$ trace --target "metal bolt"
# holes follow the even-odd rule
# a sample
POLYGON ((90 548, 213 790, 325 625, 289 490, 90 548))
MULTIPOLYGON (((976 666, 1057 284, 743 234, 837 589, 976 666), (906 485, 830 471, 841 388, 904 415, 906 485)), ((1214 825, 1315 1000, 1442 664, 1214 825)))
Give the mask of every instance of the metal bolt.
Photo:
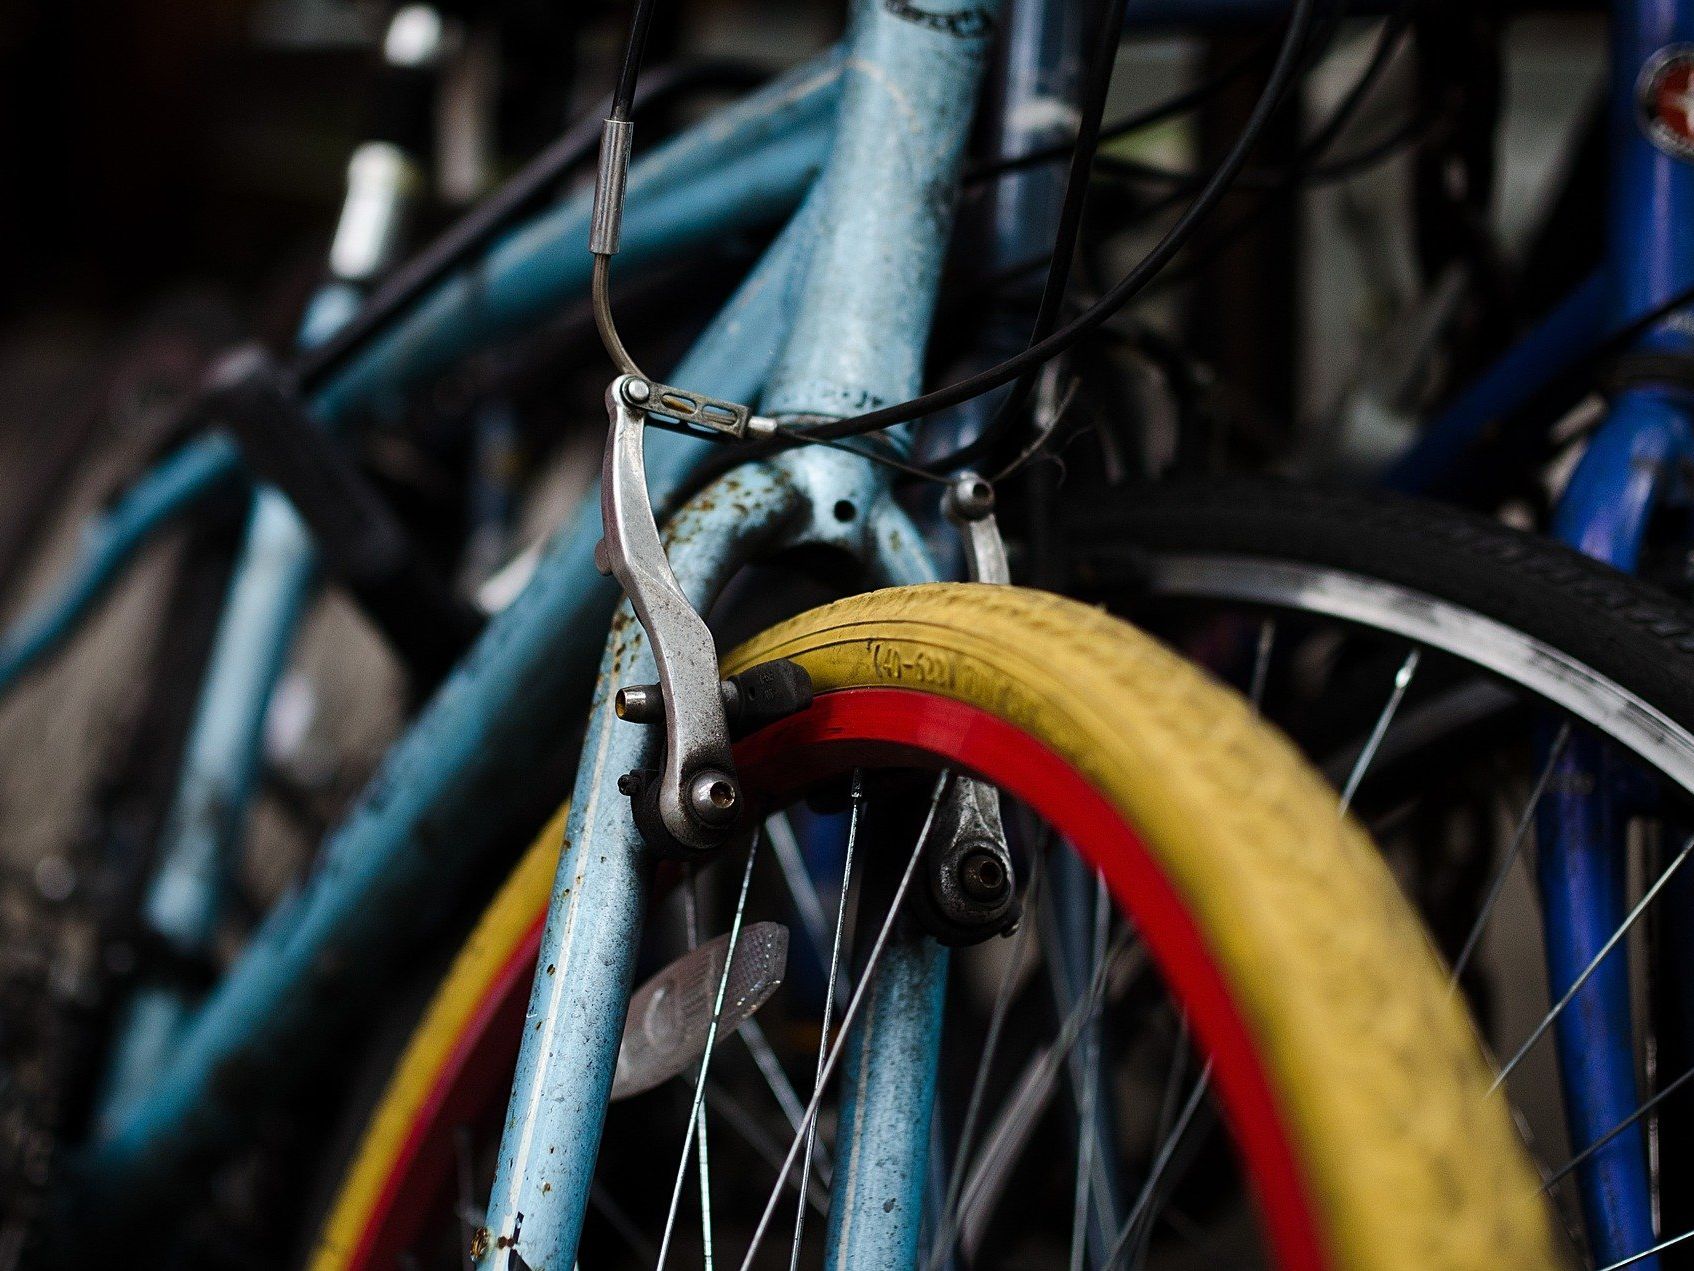
POLYGON ((651 397, 651 387, 647 381, 638 378, 632 377, 625 381, 623 388, 623 394, 626 400, 635 405, 644 405, 651 397))
POLYGON ((614 701, 614 710, 620 720, 636 723, 653 723, 661 721, 664 716, 664 703, 659 685, 627 685, 617 690, 614 701))
POLYGON ((948 487, 947 501, 952 514, 960 520, 968 522, 980 520, 991 514, 996 504, 992 484, 976 474, 967 472, 956 478, 948 487))
POLYGON ((638 772, 633 771, 620 775, 617 782, 617 787, 620 793, 627 797, 632 797, 640 791, 643 784, 641 776, 638 772))
POLYGON ((696 775, 688 785, 688 798, 690 810, 702 823, 712 826, 726 825, 735 817, 739 801, 738 791, 732 778, 721 771, 707 770, 696 775))
POLYGON ((972 900, 985 904, 997 902, 1004 898, 1009 881, 1008 872, 997 853, 987 847, 976 847, 965 853, 958 865, 958 879, 961 890, 972 900))

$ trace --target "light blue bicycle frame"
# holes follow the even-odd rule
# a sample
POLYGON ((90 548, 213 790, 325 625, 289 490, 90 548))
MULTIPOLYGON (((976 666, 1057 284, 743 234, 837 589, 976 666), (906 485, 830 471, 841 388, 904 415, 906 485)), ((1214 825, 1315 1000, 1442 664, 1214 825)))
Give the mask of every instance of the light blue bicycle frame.
MULTIPOLYGON (((205 958, 227 903, 228 883, 261 767, 264 716, 296 635, 315 574, 316 554, 308 532, 281 494, 265 489, 257 494, 210 658, 174 799, 141 915, 150 935, 184 958, 205 958)), ((191 1011, 192 1001, 179 985, 143 984, 130 1001, 103 1092, 100 1121, 115 1126, 158 1076, 191 1011)), ((586 201, 577 199, 514 240, 489 263, 495 279, 508 276, 542 299, 575 283, 571 269, 536 270, 536 258, 572 259, 579 253, 557 250, 588 216, 586 201), (501 274, 501 257, 514 251, 523 268, 501 274)), ((451 289, 433 303, 402 348, 412 358, 427 338, 462 340, 489 322, 481 311, 518 308, 523 296, 502 304, 499 290, 478 299, 471 313, 451 289)), ((832 97, 834 76, 828 64, 740 122, 749 133, 772 120, 801 125, 832 97), (796 121, 792 89, 810 113, 796 121)), ((316 299, 303 324, 301 343, 308 348, 328 338, 356 311, 357 295, 345 284, 332 284, 316 299)), ((646 165, 638 177, 648 188, 690 178, 700 147, 674 147, 646 165)), ((632 213, 631 244, 637 262, 658 244, 683 246, 688 235, 654 234, 652 218, 632 213)), ((375 393, 357 394, 340 385, 331 388, 331 407, 318 410, 331 421, 384 404, 375 393)), ((796 195, 789 165, 773 192, 787 206, 796 195)), ((801 155, 822 150, 821 129, 813 140, 802 125, 797 135, 801 155)), ((726 149, 747 143, 731 134, 726 149)))
MULTIPOLYGON (((444 897, 495 844, 493 808, 510 806, 538 766, 573 730, 615 594, 590 565, 599 519, 591 507, 557 536, 520 601, 500 615, 408 733, 329 844, 315 877, 267 919, 234 969, 202 1004, 172 1003, 155 1059, 125 1079, 82 1163, 78 1229, 119 1228, 164 1192, 186 1185, 201 1154, 238 1137, 260 1095, 291 1081, 313 1051, 337 1047, 336 1010, 366 1001, 394 969, 399 932, 426 932, 444 897)), ((773 411, 851 413, 915 390, 949 208, 923 191, 950 191, 992 5, 936 0, 860 0, 849 49, 828 56, 650 154, 633 168, 619 269, 689 250, 727 231, 794 219, 670 381, 773 411)), ((624 610, 605 656, 559 884, 542 954, 572 996, 532 1003, 547 1027, 526 1044, 490 1227, 518 1240, 530 1265, 554 1265, 575 1244, 644 896, 646 865, 610 780, 642 759, 643 733, 614 725, 606 704, 612 684, 649 678, 640 633, 624 610), (584 1092, 581 1072, 558 1070, 565 1055, 587 1066, 587 1095, 567 1117, 554 1095, 584 1092), (588 841, 609 861, 588 869, 588 841), (619 955, 595 965, 588 949, 619 955)), ((1609 264, 1443 418, 1390 481, 1427 489, 1458 464, 1464 441, 1535 387, 1537 366, 1558 362, 1688 282, 1694 168, 1650 149, 1635 121, 1634 74, 1654 51, 1692 39, 1690 0, 1632 0, 1614 5, 1615 187, 1609 264)), ((344 429, 471 350, 532 326, 587 290, 587 195, 565 202, 504 239, 477 269, 452 278, 312 400, 324 425, 344 429)), ((814 449, 728 478, 755 514, 736 522, 697 506, 674 519, 670 541, 676 574, 703 605, 744 557, 794 542, 826 542, 858 555, 876 581, 918 581, 932 566, 877 474, 837 453, 814 449), (816 513, 845 498, 862 511, 850 524, 816 513)), ((915 1027, 930 1039, 943 956, 917 943, 898 951, 854 1040, 847 1097, 872 1111, 851 1151, 893 1152, 914 1166, 893 1219, 853 1194, 834 1198, 831 1255, 847 1265, 896 1265, 917 1239, 930 1055, 886 1081, 860 1057, 902 1049, 866 1043, 915 1027)), ((1572 484, 1557 528, 1567 540, 1618 565, 1632 565, 1648 518, 1694 453, 1687 386, 1642 382, 1628 388, 1572 484)), ((213 764, 185 775, 203 808, 250 787, 265 686, 292 636, 303 546, 288 561, 258 554, 235 584, 219 648, 231 648, 229 691, 209 684, 200 723, 213 764)), ((0 645, 0 692, 62 640, 150 531, 241 467, 232 442, 210 436, 173 454, 94 526, 71 584, 0 645)), ((1585 1142, 1635 1104, 1627 996, 1597 976, 1558 1031, 1562 1059, 1599 1098, 1578 1107, 1572 1136, 1585 1142)), ((1565 814, 1574 831, 1547 858, 1542 884, 1569 963, 1552 968, 1559 983, 1616 924, 1621 895, 1610 837, 1565 814)), ((1610 1257, 1644 1248, 1641 1151, 1634 1134, 1619 1136, 1583 1174, 1590 1225, 1610 1257), (1622 1197, 1628 1222, 1603 1212, 1622 1197)), ((237 835, 228 821, 209 826, 175 889, 188 928, 199 922, 237 835)), ((648 440, 650 486, 662 505, 701 457, 699 444, 658 433, 648 440)), ((1284 0, 1134 4, 1135 20, 1201 21, 1281 11, 1284 0)), ((1686 352, 1687 326, 1669 318, 1641 341, 1651 351, 1686 352)))
MULTIPOLYGON (((336 1043, 337 1010, 357 1007, 393 970, 397 928, 425 932, 470 866, 492 846, 495 817, 569 733, 612 596, 591 565, 599 518, 590 507, 556 537, 519 600, 498 616, 399 744, 329 844, 313 877, 269 916, 230 972, 184 1022, 160 1070, 120 1106, 81 1160, 79 1215, 92 1242, 124 1230, 161 1197, 191 1185, 194 1164, 239 1135, 250 1111, 336 1043)), ((657 151, 633 169, 620 267, 782 214, 806 196, 791 222, 670 380, 777 414, 849 414, 916 393, 951 219, 951 202, 996 5, 940 10, 886 0, 859 0, 847 46, 657 151)), ((494 1234, 483 1265, 519 1265, 501 1254, 516 1247, 530 1266, 568 1266, 574 1256, 646 904, 649 861, 615 777, 651 760, 649 731, 616 721, 609 702, 619 684, 653 678, 644 639, 626 606, 612 619, 540 959, 555 973, 539 977, 519 1067, 487 1225, 494 1234)), ((919 1241, 945 953, 926 937, 892 943, 849 1044, 843 1096, 851 1110, 837 1160, 905 1161, 906 1172, 837 1167, 829 1233, 832 1266, 910 1265, 919 1241)), ((737 471, 680 511, 667 529, 672 570, 701 610, 745 559, 797 544, 829 545, 857 557, 874 583, 924 582, 935 574, 917 531, 891 497, 884 470, 839 452, 816 447, 737 471)), ((333 426, 386 399, 422 373, 536 318, 587 279, 586 201, 567 204, 502 243, 479 272, 448 285, 312 403, 320 419, 333 426)), ((661 504, 700 458, 700 444, 654 432, 647 447, 650 486, 661 504)), ((191 475, 218 474, 220 441, 190 448, 191 475)))
MULTIPOLYGON (((904 16, 905 8, 866 2, 858 6, 847 53, 840 121, 828 165, 801 214, 810 232, 794 313, 761 403, 767 415, 845 415, 903 399, 918 390, 952 203, 933 195, 955 182, 987 40, 989 8, 969 30, 934 29, 904 16)), ((537 976, 524 1036, 487 1224, 491 1237, 481 1265, 498 1267, 501 1249, 516 1248, 530 1265, 566 1265, 576 1248, 623 1022, 646 901, 647 853, 613 778, 653 762, 650 733, 617 720, 611 698, 619 684, 657 678, 641 631, 627 606, 620 610, 602 667, 540 958, 550 973, 537 976)), ((850 1039, 827 1244, 831 1267, 912 1266, 922 1215, 946 956, 930 938, 915 936, 895 940, 885 954, 869 1004, 850 1039)), ((857 556, 879 584, 915 583, 933 576, 915 528, 893 502, 881 472, 836 451, 801 450, 733 478, 675 521, 668 536, 672 569, 702 613, 741 560, 773 549, 804 544, 834 546, 857 556), (753 510, 739 521, 717 510, 728 503, 753 510)))

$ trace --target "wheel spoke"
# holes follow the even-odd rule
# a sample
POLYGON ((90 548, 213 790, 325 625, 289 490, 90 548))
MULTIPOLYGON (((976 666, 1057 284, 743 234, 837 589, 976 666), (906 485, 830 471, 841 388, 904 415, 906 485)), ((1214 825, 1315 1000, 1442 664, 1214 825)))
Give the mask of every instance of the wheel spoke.
MULTIPOLYGON (((1094 966, 1092 949, 1067 948, 1059 933, 1063 923, 1056 906, 1060 893, 1057 883, 1042 896, 1046 904, 1040 931, 1046 950, 1050 982, 1061 1017, 1086 998, 1091 980, 1088 968, 1094 966)), ((1088 1018, 1068 1057, 1068 1074, 1073 1108, 1080 1126, 1084 1114, 1085 1091, 1096 1079, 1085 1053, 1093 1043, 1094 1021, 1088 1018)), ((1103 1166, 1103 1159, 1096 1156, 1090 1162, 1092 1190, 1103 1225, 1101 1238, 1118 1223, 1115 1200, 1103 1166)), ((1093 916, 1083 914, 1079 924, 1083 933, 1099 930, 1093 916)), ((1096 909, 1108 902, 1095 879, 1096 909)), ((1074 880, 1078 886, 1085 885, 1085 878, 1074 880)))
POLYGON ((1257 713, 1262 707, 1276 634, 1276 618, 1268 617, 1261 622, 1255 649, 1255 659, 1249 689, 1249 700, 1257 713))
POLYGON ((1492 880, 1488 892, 1451 971, 1450 984, 1455 988, 1477 946, 1519 855, 1528 838, 1538 806, 1569 741, 1571 725, 1567 722, 1562 725, 1550 746, 1546 761, 1535 782, 1517 821, 1512 839, 1492 880))
POLYGON ((815 952, 821 958, 829 947, 829 932, 821 899, 806 865, 791 823, 786 813, 776 813, 766 819, 766 837, 775 854, 786 886, 793 900, 802 925, 815 952))
MULTIPOLYGON (((707 1107, 740 1135, 747 1144, 774 1170, 781 1167, 783 1149, 764 1124, 730 1090, 715 1080, 708 1083, 707 1107)), ((827 1212, 827 1194, 815 1177, 807 1195, 809 1205, 820 1214, 827 1212)))
POLYGON ((1545 1178, 1542 1191, 1548 1191, 1592 1155, 1641 1118, 1649 1113, 1694 1078, 1694 1067, 1690 1067, 1675 1079, 1652 1096, 1633 1112, 1621 1120, 1545 1178))
MULTIPOLYGON (((843 945, 847 908, 858 835, 861 823, 864 797, 862 772, 855 770, 851 781, 849 825, 836 919, 831 946, 812 1093, 814 1100, 821 1090, 843 945)), ((800 1200, 797 1204, 791 1251, 791 1271, 799 1266, 806 1209, 804 1198, 809 1183, 816 1136, 816 1117, 795 1129, 805 1137, 805 1150, 801 1164, 800 1200)))
MULTIPOLYGON (((995 1202, 1009 1178, 1011 1165, 1018 1159, 1049 1099, 1098 997, 1103 994, 1113 966, 1132 948, 1133 931, 1127 926, 1120 930, 1093 981, 1066 1017, 1052 1045, 1030 1061, 1011 1098, 985 1138, 984 1145, 965 1182, 954 1223, 968 1261, 972 1256, 982 1214, 995 1202)), ((1138 975, 1146 965, 1144 956, 1131 974, 1138 975)), ((1135 942, 1132 951, 1144 955, 1145 947, 1135 942)))
POLYGON ((656 1259, 657 1251, 635 1221, 614 1199, 600 1183, 595 1182, 590 1185, 589 1203, 596 1208, 615 1232, 629 1245, 642 1263, 651 1263, 656 1259))
MULTIPOLYGON (((803 1117, 803 1127, 810 1127, 815 1121, 828 1080, 832 1076, 844 1050, 843 1043, 868 996, 867 990, 896 921, 932 828, 941 799, 950 779, 950 774, 944 774, 937 781, 922 828, 894 892, 889 907, 868 955, 863 973, 853 992, 803 1117)), ((805 1140, 804 1128, 792 1141, 754 1232, 742 1265, 742 1271, 749 1271, 805 1140)))
POLYGON ((1160 1181, 1195 1114, 1209 1085, 1211 1066, 1209 1061, 1201 1072, 1188 1099, 1150 1166, 1149 1174, 1105 1261, 1105 1271, 1110 1271, 1127 1249, 1132 1238, 1136 1235, 1145 1215, 1150 1213, 1150 1205, 1160 1181))
MULTIPOLYGON (((1094 1173, 1096 1141, 1098 1136, 1096 1099, 1099 1093, 1098 1066, 1100 1055, 1099 1021, 1101 997, 1093 999, 1085 1024, 1086 1040, 1081 1052, 1081 1080, 1078 1085, 1078 1144, 1074 1186, 1070 1262, 1070 1271, 1082 1271, 1091 1212, 1090 1201, 1097 1187, 1094 1173)), ((1090 954, 1090 982, 1101 974, 1106 954, 1105 942, 1111 914, 1108 894, 1103 877, 1096 875, 1093 939, 1090 954)), ((1106 1197, 1101 1197, 1098 1209, 1103 1215, 1106 1197)))
MULTIPOLYGON (((697 1141, 698 1185, 704 1265, 706 1271, 713 1271, 713 1246, 708 1131, 705 1106, 703 1100, 696 1107, 694 1127, 697 1141)), ((699 869, 690 868, 684 893, 687 944, 690 952, 699 946, 699 869)), ((704 1085, 704 1071, 703 1066, 696 1079, 704 1085)), ((725 956, 733 959, 734 951, 733 943, 725 956)), ((729 973, 726 963, 725 980, 729 973)))
POLYGON ((1378 717, 1366 743, 1355 763, 1341 795, 1340 813, 1344 815, 1350 807, 1359 785, 1382 743, 1395 714, 1419 665, 1421 649, 1413 647, 1397 670, 1390 695, 1378 717))
MULTIPOLYGON (((730 931, 724 966, 715 995, 712 1019, 708 1029, 705 1051, 700 1061, 684 1141, 671 1196, 657 1266, 662 1271, 674 1231, 681 1193, 696 1130, 702 1114, 707 1075, 715 1046, 717 1032, 746 906, 753 867, 758 851, 760 835, 756 826, 748 851, 730 931)), ((702 1176, 702 1220, 709 1223, 709 1201, 706 1179, 702 1176)))
POLYGON ((1619 1271, 1619 1269, 1633 1265, 1649 1257, 1694 1238, 1694 1229, 1661 1242, 1647 1249, 1604 1267, 1599 1271, 1619 1271))
POLYGON ((736 1034, 746 1046, 768 1089, 793 1131, 798 1131, 803 1106, 774 1049, 755 1018, 750 1018, 741 1025, 736 1034))
POLYGON ((1641 899, 1536 1027, 1494 1079, 1489 1091, 1497 1090, 1569 1004, 1598 967, 1632 928, 1641 915, 1694 849, 1694 836, 1691 836, 1678 854, 1647 890, 1641 899))
POLYGON ((714 1271, 712 1206, 711 1202, 709 1154, 705 1104, 703 1098, 696 1109, 695 1118, 703 1259, 705 1271, 714 1271))
MULTIPOLYGON (((1183 1084, 1187 1070, 1189 1027, 1187 1015, 1179 1017, 1177 1036, 1170 1067, 1161 1098, 1160 1110, 1154 1142, 1163 1145, 1172 1133, 1183 1104, 1183 1084)), ((1151 1235, 1151 1224, 1142 1224, 1140 1237, 1134 1242, 1134 1252, 1130 1260, 1131 1268, 1138 1267, 1144 1258, 1151 1235)))
MULTIPOLYGON (((737 1029, 737 1036, 741 1037, 792 1131, 799 1134, 804 1106, 773 1048, 755 1019, 750 1017, 737 1029)), ((826 1183, 832 1172, 829 1154, 822 1144, 813 1142, 807 1154, 814 1168, 826 1183)))

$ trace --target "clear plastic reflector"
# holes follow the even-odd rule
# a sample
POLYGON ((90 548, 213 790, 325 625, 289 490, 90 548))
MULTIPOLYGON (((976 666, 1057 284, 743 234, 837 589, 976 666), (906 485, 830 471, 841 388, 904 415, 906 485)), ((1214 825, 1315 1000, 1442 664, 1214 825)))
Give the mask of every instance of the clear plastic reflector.
MULTIPOLYGON (((680 1073, 699 1060, 704 1053, 729 946, 727 933, 683 955, 639 988, 632 997, 614 1076, 611 1098, 616 1100, 644 1092, 680 1073)), ((749 924, 740 931, 725 990, 718 1037, 719 1044, 755 1013, 780 985, 785 971, 789 932, 782 924, 768 921, 749 924)))

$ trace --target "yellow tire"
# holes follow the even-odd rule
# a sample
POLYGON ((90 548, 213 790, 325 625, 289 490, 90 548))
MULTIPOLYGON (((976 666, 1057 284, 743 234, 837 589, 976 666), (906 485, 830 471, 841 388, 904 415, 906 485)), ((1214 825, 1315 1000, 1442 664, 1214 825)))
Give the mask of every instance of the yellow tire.
MULTIPOLYGON (((1225 1088, 1223 1100, 1240 1139, 1255 1114, 1272 1118, 1287 1150, 1290 1178, 1256 1182, 1261 1196, 1292 1188, 1308 1211, 1310 1249, 1279 1243, 1285 1260, 1350 1271, 1547 1269, 1560 1264, 1536 1177, 1517 1140, 1503 1096, 1489 1091, 1488 1071, 1461 1000, 1448 992, 1442 963, 1379 856, 1355 823, 1337 816, 1335 793, 1243 701, 1152 639, 1097 610, 1047 594, 1012 588, 940 584, 870 593, 808 612, 751 640, 724 659, 726 674, 777 658, 792 658, 809 672, 823 704, 873 700, 843 690, 893 689, 955 704, 1031 740, 1109 806, 1145 848, 1164 906, 1183 910, 1180 926, 1198 939, 1263 1079, 1267 1107, 1254 1114, 1225 1088)), ((496 903, 431 1005, 380 1107, 328 1225, 316 1265, 320 1271, 362 1264, 353 1252, 381 1220, 381 1179, 393 1174, 393 1152, 439 1082, 439 1058, 473 1012, 466 1007, 545 907, 555 825, 496 903)), ((1152 937, 1160 915, 1135 912, 1169 977, 1171 956, 1152 937)), ((1130 896, 1109 863, 1094 858, 1130 910, 1149 896, 1130 896)))

